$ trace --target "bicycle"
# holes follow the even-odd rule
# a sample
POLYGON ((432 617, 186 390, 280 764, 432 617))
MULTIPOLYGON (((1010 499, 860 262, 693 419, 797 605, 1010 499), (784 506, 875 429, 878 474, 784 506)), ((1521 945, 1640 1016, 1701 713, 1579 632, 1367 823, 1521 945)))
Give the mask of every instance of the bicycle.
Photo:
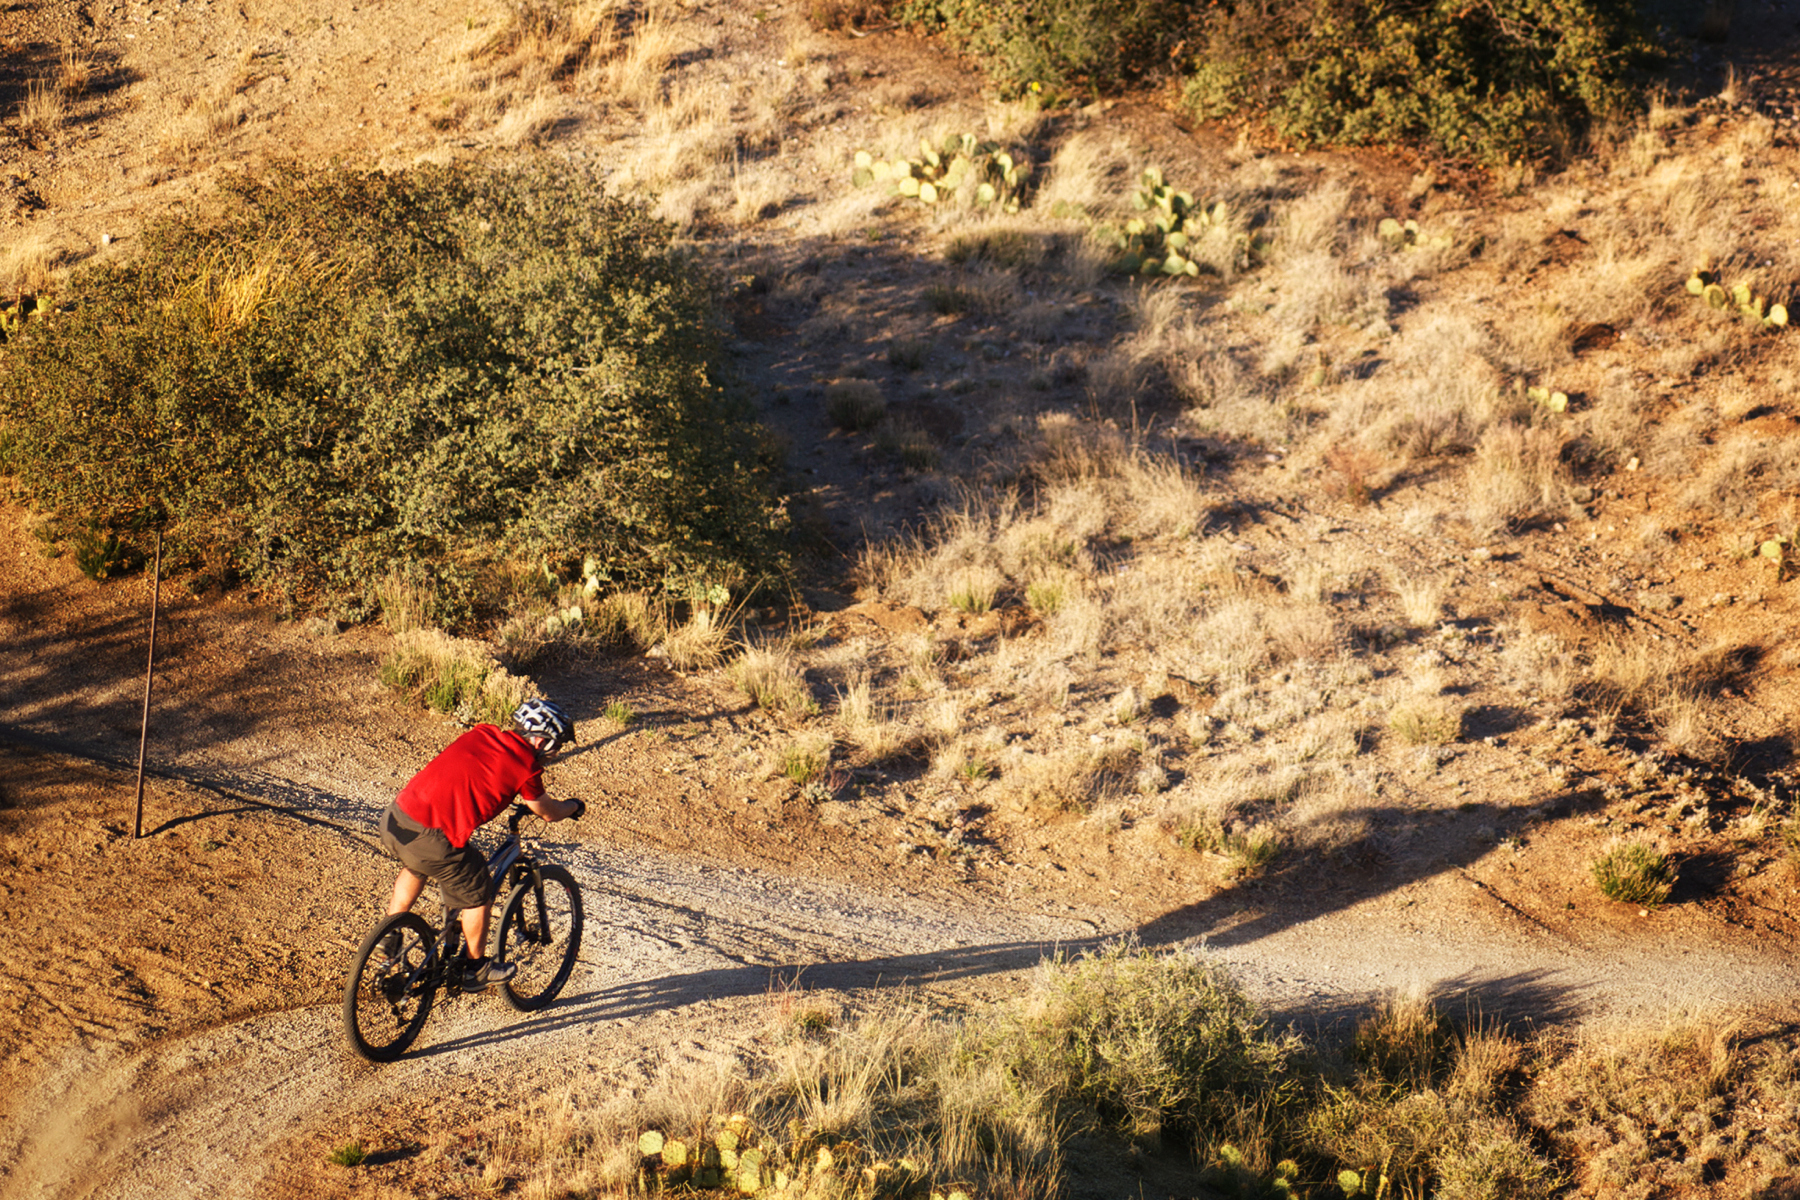
MULTIPOLYGON (((412 912, 388 916, 370 932, 355 955, 344 992, 342 1014, 345 1033, 356 1052, 372 1062, 390 1062, 401 1056, 418 1037, 440 988, 450 995, 461 991, 457 977, 463 955, 459 910, 446 911, 442 931, 435 933, 424 919, 412 912), (398 933, 399 955, 390 958, 381 947, 385 938, 398 933)), ((519 835, 519 823, 529 810, 515 804, 506 822, 508 835, 488 858, 490 882, 485 904, 494 904, 504 879, 509 887, 498 925, 496 958, 516 964, 516 974, 500 986, 502 999, 517 1012, 532 1012, 551 1004, 568 980, 578 954, 584 915, 578 885, 564 867, 538 861, 536 843, 519 835)))

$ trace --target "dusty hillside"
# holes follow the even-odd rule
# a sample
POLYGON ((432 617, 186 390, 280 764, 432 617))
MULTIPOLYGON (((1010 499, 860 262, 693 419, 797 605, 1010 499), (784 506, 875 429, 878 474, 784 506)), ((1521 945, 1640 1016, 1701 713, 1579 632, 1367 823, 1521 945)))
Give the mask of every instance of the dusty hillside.
POLYGON ((682 1060, 721 1056, 793 985, 857 999, 903 983, 989 999, 1047 948, 1129 931, 1154 946, 1205 940, 1281 1013, 1328 1023, 1391 988, 1479 992, 1486 1010, 1540 1022, 1650 1022, 1681 1006, 1789 1020, 1794 882, 1783 832, 1791 828, 1794 583, 1755 547, 1800 525, 1789 447, 1800 412, 1793 341, 1696 310, 1682 286, 1701 253, 1774 293, 1800 282, 1791 88, 1773 11, 1746 19, 1730 97, 1663 107, 1556 176, 1483 180, 1379 155, 1294 155, 1233 129, 1183 129, 1148 99, 1047 114, 991 100, 964 66, 897 32, 821 33, 797 5, 683 5, 538 41, 511 38, 503 7, 20 3, 0 16, 6 287, 37 290, 75 263, 130 251, 134 232, 226 171, 290 156, 383 165, 544 151, 594 162, 614 190, 644 194, 737 278, 735 358, 789 447, 793 497, 814 550, 800 594, 756 609, 744 635, 789 657, 817 711, 756 708, 723 670, 682 675, 657 658, 575 658, 540 675, 591 735, 558 786, 603 802, 567 847, 596 908, 596 939, 565 1016, 523 1032, 494 1006, 434 1024, 426 1036, 452 1048, 395 1083, 344 1063, 331 1031, 343 959, 375 912, 388 870, 362 834, 371 813, 456 730, 375 684, 386 632, 166 583, 146 841, 129 839, 146 582, 89 583, 15 504, 0 517, 1 843, 16 944, 1 995, 12 1119, 0 1160, 21 1195, 323 1193, 349 1184, 318 1165, 345 1129, 378 1131, 380 1186, 445 1193, 480 1186, 454 1149, 499 1092, 631 1093, 682 1060), (1052 199, 1122 205, 1149 163, 1258 222, 1272 249, 1188 287, 1141 290, 1106 274, 1052 199), (848 183, 853 152, 904 153, 926 132, 1003 139, 1039 164, 1037 201, 1015 220, 920 212, 848 183), (1651 838, 1680 868, 1671 904, 1655 910, 1600 899, 1587 863, 1617 838, 1651 838), (234 1170, 194 1169, 220 1105, 244 1082, 302 1097, 217 1146, 234 1170), (818 744, 837 769, 810 791, 781 773, 789 749, 818 744), (1382 217, 1412 217, 1446 248, 1393 249, 1374 234, 1382 217), (1019 489, 1016 511, 962 504, 965 484, 1019 489), (1526 385, 1571 396, 1566 422, 1527 412, 1526 385), (72 1077, 90 1080, 72 1125, 50 1103, 72 1077), (887 420, 857 430, 842 405, 873 394, 887 420), (599 716, 615 700, 637 714, 628 727, 599 716))

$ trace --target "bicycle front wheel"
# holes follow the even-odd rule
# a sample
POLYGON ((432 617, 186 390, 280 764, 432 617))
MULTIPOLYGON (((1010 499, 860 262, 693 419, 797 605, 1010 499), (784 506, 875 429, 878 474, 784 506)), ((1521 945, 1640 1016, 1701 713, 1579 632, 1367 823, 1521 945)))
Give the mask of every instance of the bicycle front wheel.
POLYGON ((534 1011, 551 1003, 568 980, 578 955, 583 923, 583 912, 579 888, 567 871, 553 864, 529 869, 508 896, 503 911, 497 948, 499 959, 516 965, 516 974, 502 985, 502 997, 517 1011, 534 1011))
POLYGON ((342 1014, 345 1033, 355 1051, 372 1062, 387 1062, 399 1058, 417 1037, 430 1010, 435 992, 433 932, 427 922, 413 913, 390 915, 369 934, 354 957, 344 993, 342 1014), (390 959, 383 943, 392 934, 397 940, 398 956, 390 959))

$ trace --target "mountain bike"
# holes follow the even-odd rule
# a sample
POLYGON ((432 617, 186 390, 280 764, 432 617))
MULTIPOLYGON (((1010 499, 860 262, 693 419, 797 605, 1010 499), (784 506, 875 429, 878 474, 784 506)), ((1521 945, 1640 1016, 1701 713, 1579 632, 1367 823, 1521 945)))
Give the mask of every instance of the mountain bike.
MULTIPOLYGON (((368 934, 354 957, 344 992, 342 1014, 345 1033, 356 1052, 372 1062, 391 1062, 405 1053, 419 1035, 440 988, 448 995, 458 994, 463 945, 458 909, 445 912, 442 930, 435 932, 423 918, 411 912, 388 916, 368 934), (382 943, 397 934, 397 954, 390 955, 382 943)), ((572 876, 563 867, 539 861, 537 843, 519 834, 520 819, 532 814, 516 804, 506 820, 507 835, 488 859, 490 882, 485 904, 493 905, 504 880, 507 890, 498 925, 496 957, 518 967, 514 976, 500 985, 502 999, 516 1011, 531 1012, 549 1005, 567 982, 578 954, 583 922, 580 891, 572 876)))

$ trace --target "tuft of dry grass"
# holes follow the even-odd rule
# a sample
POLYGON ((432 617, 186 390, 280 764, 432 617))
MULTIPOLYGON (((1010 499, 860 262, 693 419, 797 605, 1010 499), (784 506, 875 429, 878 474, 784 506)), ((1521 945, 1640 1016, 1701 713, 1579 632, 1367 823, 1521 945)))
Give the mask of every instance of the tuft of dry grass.
POLYGON ((48 230, 32 229, 14 237, 0 253, 0 294, 15 296, 22 294, 40 294, 51 289, 66 258, 66 252, 48 230))
POLYGON ((1536 517, 1555 511, 1564 504, 1570 474, 1563 458, 1568 436, 1562 429, 1507 421, 1492 425, 1481 434, 1473 460, 1465 476, 1467 503, 1462 507, 1472 531, 1480 538, 1508 531, 1536 517))
POLYGON ((673 668, 682 671, 696 671, 716 668, 726 660, 732 640, 730 624, 726 618, 706 608, 696 608, 681 624, 670 627, 664 632, 658 648, 673 668))
POLYGON ((59 55, 56 82, 58 89, 67 97, 81 96, 93 78, 94 60, 91 53, 79 49, 71 42, 64 42, 59 55))
POLYGON ((34 143, 47 142, 60 131, 67 117, 68 106, 65 91, 54 79, 29 80, 17 111, 17 124, 21 135, 34 143))
POLYGON ((746 646, 729 667, 729 675, 733 683, 759 707, 780 716, 805 717, 817 714, 819 707, 806 680, 804 669, 799 663, 791 640, 781 639, 746 646))
POLYGON ((863 379, 849 379, 835 382, 827 386, 825 394, 825 406, 827 415, 838 428, 854 432, 863 432, 876 428, 886 416, 887 408, 885 399, 879 386, 871 381, 863 379))
POLYGON ((1421 696, 1399 703, 1389 714, 1388 725, 1405 744, 1416 746, 1441 746, 1457 741, 1463 736, 1464 706, 1449 697, 1421 696))
POLYGON ((222 140, 245 121, 248 111, 247 101, 232 87, 227 84, 201 93, 169 97, 164 103, 170 114, 162 124, 161 147, 165 152, 190 159, 216 149, 222 140))

